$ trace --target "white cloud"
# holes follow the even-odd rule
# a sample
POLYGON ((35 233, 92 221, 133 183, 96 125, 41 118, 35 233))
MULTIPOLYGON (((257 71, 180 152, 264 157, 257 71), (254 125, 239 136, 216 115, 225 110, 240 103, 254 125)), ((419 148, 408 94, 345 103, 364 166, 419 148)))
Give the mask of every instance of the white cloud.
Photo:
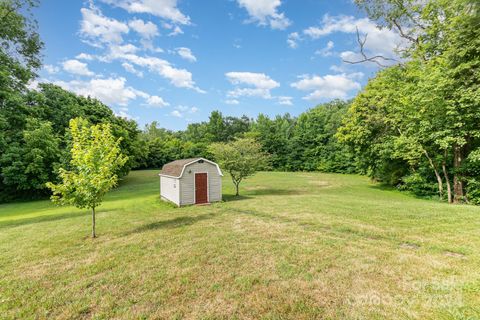
POLYGON ((250 18, 249 22, 256 22, 260 25, 269 25, 273 29, 284 29, 291 25, 291 21, 282 13, 279 13, 277 9, 281 4, 281 0, 237 0, 239 6, 245 8, 249 14, 250 18))
POLYGON ((191 50, 191 49, 185 47, 181 47, 176 49, 177 50, 177 54, 184 59, 191 62, 196 62, 197 59, 196 58, 193 54, 191 50))
POLYGON ((74 58, 81 60, 86 60, 90 61, 94 59, 94 56, 90 54, 85 53, 81 53, 79 54, 74 58))
POLYGON ((163 107, 171 105, 167 102, 165 102, 163 98, 153 95, 155 96, 152 96, 148 97, 146 101, 149 106, 156 107, 163 107))
POLYGON ((122 67, 128 72, 137 75, 139 77, 143 77, 143 72, 140 71, 135 69, 135 67, 129 63, 125 62, 123 64, 122 62, 122 67))
POLYGON ((63 69, 67 72, 78 75, 87 76, 93 76, 94 72, 90 71, 88 68, 87 64, 74 59, 72 59, 66 61, 62 63, 63 69))
POLYGON ((319 50, 316 51, 315 54, 320 55, 324 57, 330 56, 333 55, 332 49, 334 48, 334 42, 332 41, 328 41, 327 45, 323 48, 319 50))
POLYGON ((310 93, 302 99, 309 100, 332 99, 337 98, 346 99, 350 91, 359 90, 362 86, 354 80, 359 75, 356 73, 354 74, 343 74, 319 76, 315 75, 307 75, 301 76, 301 80, 298 81, 291 84, 292 87, 302 91, 310 91, 310 93))
POLYGON ((325 15, 322 20, 322 26, 319 27, 313 26, 303 30, 303 33, 313 39, 317 39, 324 36, 337 32, 352 34, 356 34, 358 27, 358 31, 362 38, 367 34, 367 39, 365 45, 365 50, 372 54, 381 54, 390 57, 395 56, 395 49, 400 45, 402 45, 402 39, 398 34, 391 30, 385 28, 381 29, 377 28, 376 24, 367 18, 360 18, 358 19, 352 16, 333 16, 325 15))
POLYGON ((225 103, 231 105, 238 105, 239 103, 239 101, 235 99, 229 99, 225 100, 225 103))
POLYGON ((156 25, 153 23, 149 21, 145 23, 143 20, 135 18, 136 19, 131 20, 128 22, 128 26, 135 31, 140 34, 141 37, 147 39, 151 39, 159 35, 158 29, 156 25))
POLYGON ((291 106, 293 105, 292 101, 293 97, 285 96, 279 96, 278 99, 278 103, 281 105, 286 105, 291 106))
POLYGON ((118 112, 114 112, 116 116, 128 119, 133 119, 133 117, 128 113, 129 111, 130 110, 126 107, 121 107, 118 112))
POLYGON ((176 26, 172 29, 174 30, 167 35, 170 36, 175 36, 181 34, 183 34, 184 33, 182 29, 178 26, 176 26))
POLYGON ((266 99, 271 99, 271 90, 280 86, 278 82, 272 79, 264 73, 242 72, 229 72, 225 74, 228 80, 233 84, 238 86, 242 85, 246 85, 248 87, 238 87, 228 92, 229 97, 237 98, 243 96, 249 96, 260 97, 266 99))
POLYGON ((48 72, 47 73, 51 74, 55 74, 59 72, 60 70, 61 69, 57 66, 49 65, 44 65, 44 69, 48 72))
POLYGON ((176 109, 171 112, 170 111, 170 115, 175 117, 182 118, 186 115, 189 114, 193 114, 199 111, 200 110, 196 107, 190 107, 182 105, 180 105, 174 108, 176 109))
POLYGON ((243 72, 227 72, 226 75, 229 81, 233 84, 245 84, 254 86, 259 88, 272 89, 280 86, 280 84, 263 73, 243 72))
POLYGON ((289 34, 287 39, 287 43, 290 48, 294 49, 298 47, 298 41, 301 40, 300 36, 297 31, 289 34))
POLYGON ((114 6, 122 8, 130 13, 148 13, 175 23, 186 25, 190 24, 190 18, 182 13, 177 7, 177 0, 101 0, 104 2, 114 6))
POLYGON ((198 88, 192 78, 192 74, 188 71, 184 69, 179 69, 174 67, 167 61, 156 57, 152 57, 146 56, 144 57, 133 54, 119 54, 109 58, 125 60, 129 62, 138 66, 148 68, 151 72, 155 72, 163 77, 169 80, 174 86, 193 89, 200 93, 204 93, 206 92, 198 88))
POLYGON ((122 35, 129 32, 129 27, 124 23, 112 18, 105 17, 99 10, 92 6, 91 8, 81 8, 82 17, 80 34, 93 42, 89 43, 96 46, 100 46, 100 43, 121 43, 123 39, 122 35))
POLYGON ((120 56, 124 54, 137 53, 135 52, 139 51, 139 48, 132 44, 127 44, 123 45, 113 45, 109 46, 110 54, 110 56, 120 56))
POLYGON ((126 85, 126 79, 121 77, 119 78, 93 79, 86 81, 75 80, 67 82, 65 81, 57 81, 53 83, 66 89, 74 92, 80 95, 94 97, 108 105, 113 105, 126 106, 130 100, 136 99, 137 97, 148 98, 149 95, 126 85))
POLYGON ((182 118, 183 116, 181 112, 177 110, 172 110, 174 111, 170 112, 170 115, 178 118, 182 118))

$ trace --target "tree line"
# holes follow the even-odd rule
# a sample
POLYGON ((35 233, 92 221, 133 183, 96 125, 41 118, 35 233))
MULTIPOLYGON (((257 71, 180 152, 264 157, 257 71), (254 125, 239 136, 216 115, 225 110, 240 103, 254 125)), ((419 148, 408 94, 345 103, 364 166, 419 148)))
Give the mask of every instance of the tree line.
MULTIPOLYGON (((285 171, 314 171, 365 174, 382 183, 423 196, 436 197, 452 202, 480 203, 480 2, 472 0, 432 0, 425 2, 410 0, 358 0, 358 5, 382 27, 394 29, 408 42, 401 50, 401 61, 380 71, 352 101, 333 101, 319 105, 295 117, 288 114, 271 117, 261 114, 257 118, 224 116, 220 111, 213 111, 207 121, 189 124, 185 130, 177 131, 166 130, 154 121, 141 130, 135 121, 116 116, 109 107, 95 99, 76 95, 52 84, 40 84, 38 90, 30 90, 26 85, 36 77, 35 72, 40 66, 40 52, 43 46, 37 33, 34 21, 25 14, 36 1, 0 1, 0 83, 0 201, 22 198, 46 197, 51 192, 46 186, 47 182, 57 183, 62 170, 72 170, 72 134, 69 124, 71 119, 81 118, 91 125, 107 125, 126 161, 116 168, 115 176, 123 177, 132 169, 160 168, 163 164, 179 158, 200 157, 213 158, 212 150, 230 150, 220 146, 243 138, 255 140, 263 153, 269 155, 269 169, 285 171)), ((366 61, 371 62, 382 57, 369 58, 362 52, 366 61)))

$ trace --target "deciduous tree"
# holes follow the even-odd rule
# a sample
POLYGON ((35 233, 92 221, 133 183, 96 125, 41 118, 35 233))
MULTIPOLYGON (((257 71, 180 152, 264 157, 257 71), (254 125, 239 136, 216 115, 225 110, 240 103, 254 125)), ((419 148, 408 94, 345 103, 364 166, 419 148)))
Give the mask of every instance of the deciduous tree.
POLYGON ((260 144, 253 139, 249 138, 242 138, 231 142, 225 143, 215 143, 210 146, 209 150, 213 154, 216 161, 220 164, 221 168, 227 171, 230 175, 236 191, 236 196, 239 196, 239 186, 243 179, 255 174, 258 171, 266 168, 268 164, 268 157, 266 153, 262 152, 260 144))
POLYGON ((60 169, 60 174, 61 183, 55 184, 50 182, 46 184, 53 191, 52 201, 64 205, 73 205, 79 208, 90 208, 92 212, 92 237, 96 238, 95 225, 95 210, 102 202, 104 195, 117 184, 118 178, 116 174, 117 170, 124 165, 128 158, 121 153, 120 146, 121 139, 116 139, 112 134, 110 124, 105 124, 91 125, 85 120, 81 118, 77 118, 70 121, 70 129, 72 138, 73 146, 71 150, 71 170, 60 169))

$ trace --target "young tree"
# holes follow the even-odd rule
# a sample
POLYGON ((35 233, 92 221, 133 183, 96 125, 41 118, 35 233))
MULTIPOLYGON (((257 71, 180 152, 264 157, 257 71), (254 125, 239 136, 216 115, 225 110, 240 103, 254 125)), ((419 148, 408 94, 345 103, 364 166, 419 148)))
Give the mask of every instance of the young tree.
POLYGON ((249 138, 243 138, 227 143, 215 143, 209 146, 209 150, 220 165, 224 169, 229 173, 236 188, 236 196, 239 196, 239 185, 243 179, 254 174, 258 171, 266 168, 268 164, 268 155, 262 152, 260 144, 253 139, 249 138))
POLYGON ((47 183, 47 185, 53 192, 52 201, 64 205, 73 205, 79 208, 90 208, 92 211, 92 237, 96 238, 95 227, 95 208, 101 204, 104 195, 117 184, 118 178, 115 173, 119 167, 124 165, 128 158, 121 153, 119 144, 122 139, 115 139, 112 134, 110 124, 100 124, 90 126, 88 122, 81 118, 77 118, 70 121, 70 129, 72 137, 73 146, 71 150, 71 171, 61 168, 59 174, 61 181, 59 184, 47 183))

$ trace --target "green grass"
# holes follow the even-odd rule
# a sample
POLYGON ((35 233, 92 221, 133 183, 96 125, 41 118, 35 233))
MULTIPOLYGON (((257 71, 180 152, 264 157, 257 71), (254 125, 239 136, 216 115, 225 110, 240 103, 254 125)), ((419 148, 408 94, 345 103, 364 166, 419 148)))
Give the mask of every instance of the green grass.
POLYGON ((97 223, 98 239, 90 239, 90 215, 88 211, 65 207, 54 207, 48 200, 0 205, 0 318, 71 319, 150 318, 191 319, 480 319, 480 207, 456 206, 416 198, 372 184, 365 177, 314 173, 260 173, 241 184, 242 196, 235 199, 230 181, 224 180, 224 202, 212 205, 176 208, 159 200, 157 171, 137 171, 130 174, 116 191, 111 192, 98 210, 97 223))

